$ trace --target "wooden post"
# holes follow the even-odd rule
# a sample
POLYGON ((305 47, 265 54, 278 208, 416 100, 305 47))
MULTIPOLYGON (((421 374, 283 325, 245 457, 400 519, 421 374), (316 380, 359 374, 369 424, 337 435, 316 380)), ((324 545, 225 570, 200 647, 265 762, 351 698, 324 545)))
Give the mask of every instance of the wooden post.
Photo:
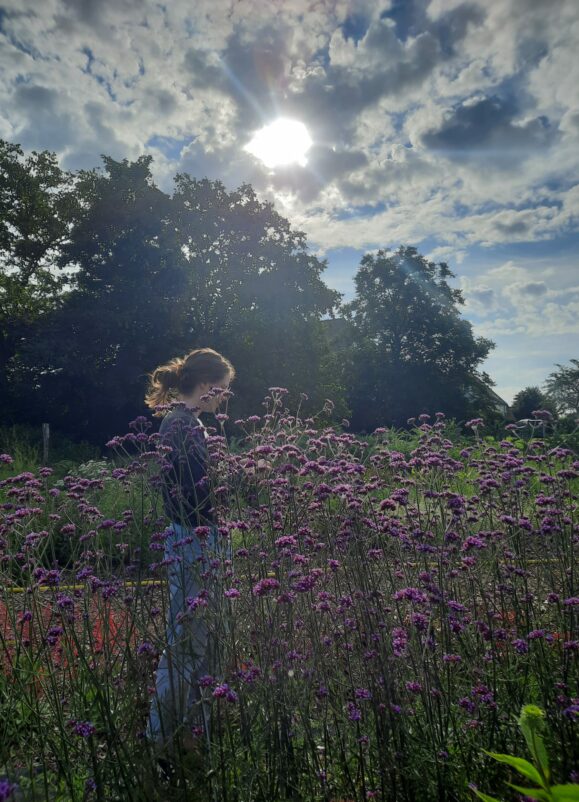
POLYGON ((43 465, 48 465, 49 450, 50 428, 49 423, 42 423, 43 443, 43 465))

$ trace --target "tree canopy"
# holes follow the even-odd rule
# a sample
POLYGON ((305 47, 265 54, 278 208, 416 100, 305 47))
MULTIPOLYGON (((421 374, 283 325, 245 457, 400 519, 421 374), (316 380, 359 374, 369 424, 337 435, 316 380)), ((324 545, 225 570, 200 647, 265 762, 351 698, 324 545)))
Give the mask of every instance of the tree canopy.
POLYGON ((323 283, 326 262, 310 253, 304 232, 297 231, 247 184, 230 191, 220 182, 178 174, 171 194, 155 185, 149 155, 132 162, 103 156, 103 167, 71 174, 61 170, 53 153, 25 155, 18 146, 0 142, 0 292, 3 302, 0 324, 1 361, 6 384, 0 413, 4 422, 50 423, 70 436, 99 444, 125 430, 129 420, 148 411, 144 404, 147 374, 160 364, 197 347, 210 346, 223 353, 236 366, 235 395, 229 407, 232 419, 262 412, 260 405, 270 386, 288 387, 287 406, 295 408, 302 392, 310 397, 301 408, 303 417, 321 410, 327 397, 335 401, 335 415, 350 418, 354 431, 389 424, 404 425, 408 416, 441 410, 459 418, 481 410, 491 379, 478 368, 494 344, 473 336, 470 324, 460 316, 461 292, 448 284, 453 275, 445 263, 434 264, 411 247, 365 255, 355 277, 356 298, 342 308, 340 293, 323 283))
POLYGON ((58 269, 73 268, 69 289, 59 297, 60 301, 26 327, 10 366, 12 391, 29 420, 48 420, 74 434, 99 442, 126 428, 127 421, 142 411, 147 372, 171 357, 209 344, 229 357, 238 370, 233 407, 236 416, 257 411, 269 386, 283 384, 297 397, 302 390, 310 396, 312 406, 321 406, 328 392, 340 391, 333 374, 331 356, 319 321, 322 315, 333 312, 341 295, 327 287, 319 277, 327 265, 308 253, 304 233, 294 231, 270 204, 260 202, 248 184, 231 193, 220 183, 178 175, 173 196, 163 193, 153 182, 149 156, 132 163, 104 157, 104 170, 80 171, 75 181, 76 204, 69 212, 67 239, 61 243, 55 264, 58 269))
POLYGON ((533 418, 533 411, 546 410, 552 413, 556 412, 555 406, 550 398, 536 386, 529 386, 518 392, 514 397, 511 407, 512 414, 517 420, 533 418))
POLYGON ((579 359, 570 359, 570 365, 566 366, 556 363, 557 370, 548 375, 545 386, 548 397, 552 400, 559 414, 564 415, 579 415, 579 359))
MULTIPOLYGON (((472 380, 477 378, 490 386, 490 378, 476 370, 494 345, 488 339, 473 337, 471 324, 460 317, 458 306, 464 302, 460 290, 451 288, 447 280, 454 275, 445 263, 436 264, 428 260, 412 247, 401 247, 396 251, 383 250, 364 256, 355 277, 356 297, 344 308, 351 324, 354 344, 350 354, 349 368, 351 372, 348 399, 353 411, 353 426, 368 429, 388 422, 403 426, 408 416, 439 411, 460 416, 468 413, 469 406, 465 393, 467 389, 480 386, 472 380)), ((484 402, 477 390, 476 399, 479 404, 484 402)))
POLYGON ((4 414, 14 413, 9 375, 9 363, 17 351, 24 329, 59 304, 66 286, 66 275, 54 269, 60 248, 67 238, 71 216, 76 205, 76 197, 72 175, 61 170, 53 153, 35 152, 26 157, 20 147, 0 140, 0 397, 4 399, 4 414))

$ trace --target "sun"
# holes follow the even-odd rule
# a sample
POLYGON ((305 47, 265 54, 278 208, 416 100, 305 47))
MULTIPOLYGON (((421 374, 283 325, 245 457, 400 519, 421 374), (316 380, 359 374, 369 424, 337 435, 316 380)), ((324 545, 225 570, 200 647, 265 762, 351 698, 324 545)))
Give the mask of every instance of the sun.
POLYGON ((272 168, 296 163, 302 167, 307 163, 306 154, 313 143, 306 127, 302 122, 285 118, 280 118, 256 132, 252 139, 243 149, 260 159, 267 167, 272 168))

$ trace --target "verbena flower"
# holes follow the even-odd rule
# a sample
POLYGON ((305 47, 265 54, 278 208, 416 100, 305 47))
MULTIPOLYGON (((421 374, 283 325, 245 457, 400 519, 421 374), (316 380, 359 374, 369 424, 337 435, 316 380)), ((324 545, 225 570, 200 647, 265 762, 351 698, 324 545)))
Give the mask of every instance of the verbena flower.
MULTIPOLYGON (((17 788, 17 785, 12 783, 6 779, 0 779, 0 802, 5 802, 10 799, 14 792, 17 788)), ((0 455, 1 456, 8 456, 6 455, 0 455)))

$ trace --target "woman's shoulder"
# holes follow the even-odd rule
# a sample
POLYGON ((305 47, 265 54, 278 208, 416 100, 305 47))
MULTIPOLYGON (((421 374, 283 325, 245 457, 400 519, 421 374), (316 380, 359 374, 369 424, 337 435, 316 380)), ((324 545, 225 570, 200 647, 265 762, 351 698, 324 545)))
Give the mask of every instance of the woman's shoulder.
POLYGON ((159 434, 167 436, 176 432, 190 434, 199 439, 204 440, 204 426, 191 410, 185 407, 175 407, 168 412, 162 420, 159 429, 159 434))

